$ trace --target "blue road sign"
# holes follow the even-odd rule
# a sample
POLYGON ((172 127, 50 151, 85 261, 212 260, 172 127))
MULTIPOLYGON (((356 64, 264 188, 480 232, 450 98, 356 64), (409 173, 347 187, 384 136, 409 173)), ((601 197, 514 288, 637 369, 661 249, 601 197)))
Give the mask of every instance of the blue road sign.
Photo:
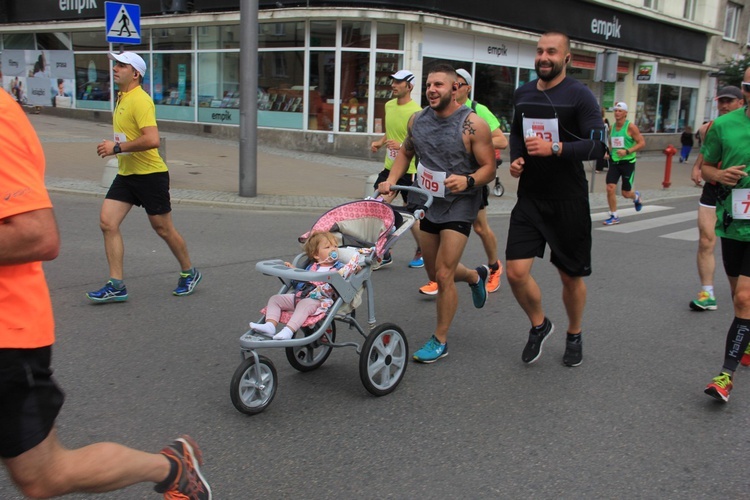
POLYGON ((114 2, 105 2, 105 19, 106 41, 110 43, 133 44, 140 44, 141 40, 140 19, 140 5, 114 2))

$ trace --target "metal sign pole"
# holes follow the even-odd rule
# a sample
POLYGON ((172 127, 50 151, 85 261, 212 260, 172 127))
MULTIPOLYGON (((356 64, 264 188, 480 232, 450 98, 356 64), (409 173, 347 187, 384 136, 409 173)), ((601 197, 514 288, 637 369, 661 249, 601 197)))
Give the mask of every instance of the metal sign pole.
POLYGON ((245 197, 257 197, 257 98, 258 76, 258 0, 241 0, 240 5, 240 24, 241 28, 240 43, 240 85, 241 91, 240 110, 239 195, 245 197))

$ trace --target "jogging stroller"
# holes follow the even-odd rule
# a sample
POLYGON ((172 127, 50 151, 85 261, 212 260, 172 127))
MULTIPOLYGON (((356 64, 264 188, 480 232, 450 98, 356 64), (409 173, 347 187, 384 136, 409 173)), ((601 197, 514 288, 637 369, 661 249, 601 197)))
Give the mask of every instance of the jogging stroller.
MULTIPOLYGON (((359 374, 364 387, 374 396, 382 396, 394 391, 402 379, 408 364, 408 342, 403 330, 393 323, 384 323, 376 326, 374 288, 370 279, 372 272, 392 245, 424 215, 422 207, 411 213, 396 212, 390 205, 374 199, 365 199, 344 204, 334 208, 324 214, 315 222, 310 231, 299 237, 302 244, 313 231, 329 231, 339 239, 339 261, 346 264, 356 252, 361 254, 359 271, 345 279, 335 271, 325 273, 306 271, 307 257, 304 253, 297 255, 290 269, 279 259, 261 261, 256 264, 256 270, 266 275, 278 277, 282 284, 279 294, 289 293, 297 282, 327 282, 335 289, 337 296, 332 306, 321 314, 309 317, 291 340, 273 340, 251 329, 239 337, 242 361, 235 371, 231 381, 230 393, 232 402, 240 412, 252 415, 262 412, 271 404, 278 387, 278 375, 272 360, 255 352, 262 348, 284 348, 288 362, 300 372, 309 372, 322 366, 335 347, 354 347, 359 355, 359 374), (357 331, 364 339, 364 343, 337 341, 336 323, 342 323, 357 331), (362 328, 356 318, 356 308, 361 304, 365 289, 368 303, 368 331, 362 328)), ((393 190, 400 189, 417 192, 426 198, 424 209, 432 204, 432 196, 426 191, 415 187, 393 186, 393 190)), ((279 322, 284 323, 292 313, 283 313, 279 322)))

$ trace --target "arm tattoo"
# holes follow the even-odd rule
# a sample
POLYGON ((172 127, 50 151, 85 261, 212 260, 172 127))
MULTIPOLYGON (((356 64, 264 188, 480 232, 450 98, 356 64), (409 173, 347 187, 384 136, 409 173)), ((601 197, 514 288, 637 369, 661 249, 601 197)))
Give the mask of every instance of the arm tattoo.
POLYGON ((414 147, 413 138, 411 134, 411 133, 410 129, 403 143, 403 147, 405 148, 405 151, 412 153, 415 151, 414 147))
POLYGON ((471 119, 470 121, 470 117, 467 116, 467 117, 463 125, 463 134, 466 135, 475 135, 476 130, 473 125, 471 119))

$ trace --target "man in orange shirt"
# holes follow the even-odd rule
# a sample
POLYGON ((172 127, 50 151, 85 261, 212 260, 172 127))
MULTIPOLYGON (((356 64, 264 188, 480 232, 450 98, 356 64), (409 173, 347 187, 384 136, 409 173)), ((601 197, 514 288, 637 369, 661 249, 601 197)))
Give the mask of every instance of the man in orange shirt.
POLYGON ((37 498, 57 496, 73 492, 103 492, 122 488, 135 483, 153 481, 157 491, 173 498, 179 493, 190 499, 211 499, 211 490, 200 473, 201 451, 190 437, 183 436, 157 454, 143 452, 113 443, 98 443, 74 450, 65 449, 56 436, 55 421, 65 397, 53 379, 50 364, 54 334, 54 324, 51 300, 41 262, 55 259, 59 251, 60 240, 51 201, 44 185, 45 158, 38 138, 22 109, 5 90, 0 89, 0 409, 0 457, 13 480, 25 496, 37 498))

